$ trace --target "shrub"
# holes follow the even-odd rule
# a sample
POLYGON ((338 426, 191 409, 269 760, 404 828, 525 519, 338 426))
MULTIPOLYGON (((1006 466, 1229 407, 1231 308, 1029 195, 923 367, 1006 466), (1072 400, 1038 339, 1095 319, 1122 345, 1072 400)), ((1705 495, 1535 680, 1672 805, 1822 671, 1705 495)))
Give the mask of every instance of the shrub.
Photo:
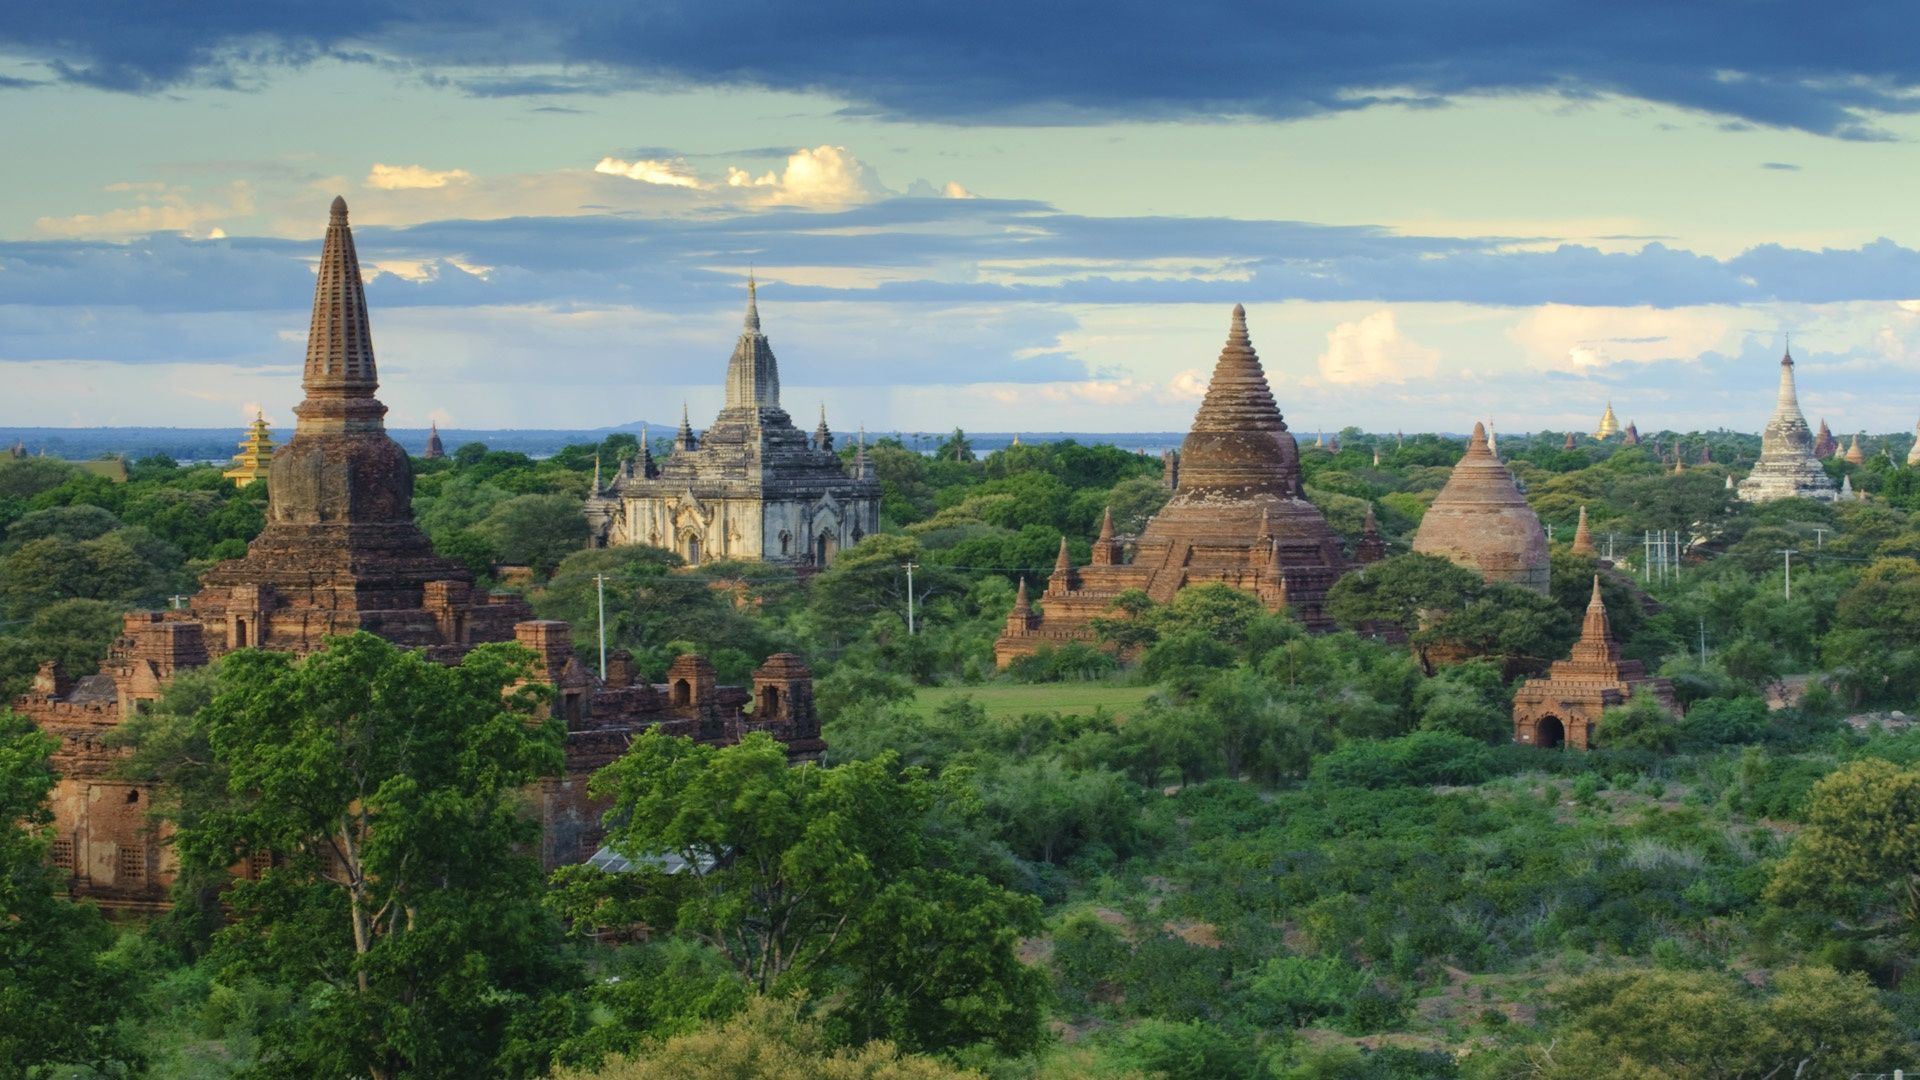
POLYGON ((1447 732, 1422 731, 1397 739, 1376 742, 1359 740, 1349 742, 1313 764, 1312 777, 1318 782, 1366 788, 1442 784, 1477 784, 1494 775, 1494 758, 1488 747, 1478 740, 1447 732))

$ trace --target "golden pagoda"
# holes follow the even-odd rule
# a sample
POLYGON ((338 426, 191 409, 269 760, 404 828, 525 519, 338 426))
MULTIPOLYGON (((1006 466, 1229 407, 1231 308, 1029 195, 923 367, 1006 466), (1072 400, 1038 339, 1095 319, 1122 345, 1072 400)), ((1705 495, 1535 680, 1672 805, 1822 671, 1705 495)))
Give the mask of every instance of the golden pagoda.
POLYGON ((226 471, 221 475, 233 480, 236 486, 243 488, 255 480, 267 478, 274 447, 269 428, 262 414, 257 412, 255 421, 251 424, 246 438, 238 444, 241 452, 233 457, 234 467, 226 471))
POLYGON ((1604 441, 1620 432, 1619 426, 1610 402, 1609 401, 1597 428, 1592 437, 1598 441, 1604 441))

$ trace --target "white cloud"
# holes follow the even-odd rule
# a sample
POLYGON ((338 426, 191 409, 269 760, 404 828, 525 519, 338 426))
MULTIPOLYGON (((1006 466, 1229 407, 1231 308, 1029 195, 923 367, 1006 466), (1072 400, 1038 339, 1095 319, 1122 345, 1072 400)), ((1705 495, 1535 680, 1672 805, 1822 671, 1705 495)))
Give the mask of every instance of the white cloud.
POLYGON ((1548 368, 1583 373, 1620 363, 1645 363, 1668 359, 1692 360, 1704 352, 1724 346, 1734 329, 1728 308, 1657 309, 1649 307, 1580 307, 1551 304, 1529 310, 1507 334, 1533 361, 1548 368))
POLYGON ((978 198, 975 194, 956 181, 949 181, 942 190, 943 197, 955 199, 969 199, 978 198))
POLYGON ((609 156, 601 159, 593 168, 596 173, 619 176, 655 185, 703 190, 711 189, 715 185, 701 179, 682 158, 662 160, 643 159, 630 162, 609 156))
POLYGON ((1174 400, 1188 400, 1197 401, 1204 397, 1210 381, 1208 375, 1197 369, 1185 369, 1173 375, 1167 386, 1168 396, 1174 400))
POLYGON ((444 188, 452 184, 466 184, 474 178, 466 170, 456 169, 435 171, 419 165, 390 165, 375 162, 363 183, 365 187, 380 190, 403 190, 444 188))
POLYGON ((728 167, 726 186, 737 189, 765 189, 764 201, 774 204, 824 208, 834 208, 866 202, 892 194, 867 165, 844 147, 823 145, 813 148, 801 148, 790 155, 782 171, 778 175, 770 171, 758 177, 736 167, 728 167))
POLYGON ((1914 315, 1920 315, 1920 299, 1912 300, 1898 301, 1896 306, 1905 314, 1914 315))
POLYGON ((1327 350, 1318 357, 1319 374, 1326 382, 1336 384, 1362 384, 1401 383, 1410 378, 1431 378, 1438 370, 1439 352, 1416 343, 1402 334, 1393 311, 1383 308, 1356 321, 1340 323, 1327 334, 1327 350))

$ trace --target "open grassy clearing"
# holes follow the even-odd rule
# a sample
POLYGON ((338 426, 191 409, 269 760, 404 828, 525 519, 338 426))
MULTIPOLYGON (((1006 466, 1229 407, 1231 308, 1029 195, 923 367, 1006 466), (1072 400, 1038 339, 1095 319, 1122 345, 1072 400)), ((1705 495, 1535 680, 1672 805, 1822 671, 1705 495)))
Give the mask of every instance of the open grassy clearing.
POLYGON ((970 697, 984 709, 988 719, 1016 718, 1031 713, 1088 713, 1102 707, 1122 720, 1139 709, 1156 688, 1148 686, 1117 685, 1099 682, 1051 684, 989 684, 985 685, 923 688, 917 694, 913 703, 915 711, 923 715, 930 715, 942 706, 961 697, 970 697))

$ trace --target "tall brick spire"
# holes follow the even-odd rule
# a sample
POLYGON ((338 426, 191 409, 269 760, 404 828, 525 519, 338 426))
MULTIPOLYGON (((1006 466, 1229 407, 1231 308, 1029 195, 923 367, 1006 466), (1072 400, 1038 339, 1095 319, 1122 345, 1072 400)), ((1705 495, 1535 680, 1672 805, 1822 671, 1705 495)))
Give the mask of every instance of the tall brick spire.
POLYGON ((381 430, 385 407, 374 396, 378 380, 363 285, 344 198, 336 197, 332 203, 316 279, 308 344, 302 383, 307 399, 295 408, 298 432, 319 433, 381 430))

